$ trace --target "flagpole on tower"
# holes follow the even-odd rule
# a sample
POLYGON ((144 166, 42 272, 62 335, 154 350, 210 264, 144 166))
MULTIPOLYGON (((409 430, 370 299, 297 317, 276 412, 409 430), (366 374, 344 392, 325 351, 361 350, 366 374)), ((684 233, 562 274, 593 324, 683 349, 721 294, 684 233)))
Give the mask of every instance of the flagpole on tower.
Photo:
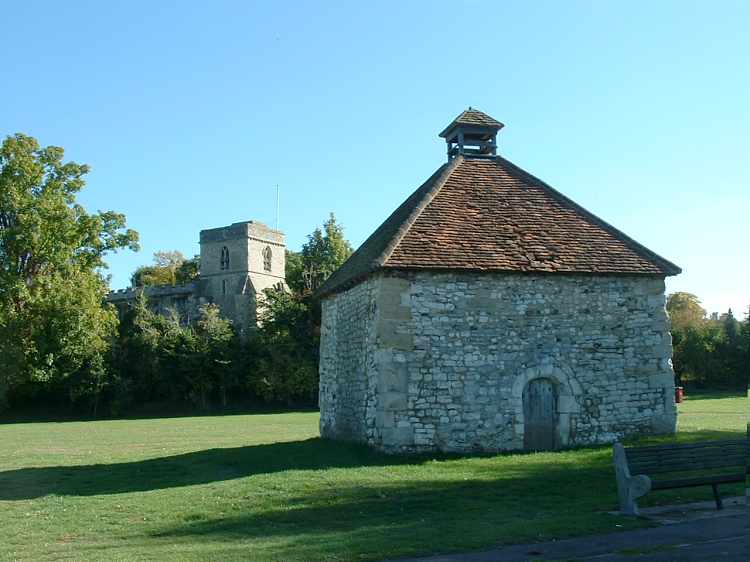
POLYGON ((279 186, 280 185, 276 184, 276 225, 275 229, 279 231, 279 217, 280 199, 280 195, 279 186))

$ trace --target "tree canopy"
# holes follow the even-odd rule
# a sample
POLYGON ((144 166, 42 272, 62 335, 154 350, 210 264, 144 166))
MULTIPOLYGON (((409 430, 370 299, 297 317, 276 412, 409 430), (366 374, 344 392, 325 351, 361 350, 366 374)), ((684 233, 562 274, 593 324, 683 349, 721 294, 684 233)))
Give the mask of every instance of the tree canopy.
POLYGON ((699 298, 695 294, 684 292, 676 292, 668 295, 666 306, 673 329, 684 329, 691 326, 696 327, 702 323, 706 318, 706 310, 701 306, 699 298))
POLYGON ((180 251, 158 251, 153 254, 153 264, 138 267, 131 277, 131 286, 136 287, 159 285, 172 285, 188 283, 199 276, 200 257, 196 255, 191 259, 187 259, 180 251))
POLYGON ((58 147, 41 148, 34 138, 21 134, 5 138, 0 148, 0 406, 10 385, 25 380, 53 380, 72 376, 89 377, 88 383, 104 374, 103 353, 118 321, 113 310, 102 303, 107 287, 101 272, 106 253, 122 248, 138 249, 138 234, 125 226, 125 216, 113 211, 89 213, 76 202, 76 196, 85 185, 84 177, 89 171, 88 166, 64 161, 64 150, 58 147))
POLYGON ((286 270, 287 284, 294 290, 301 292, 306 290, 313 291, 323 283, 352 254, 353 250, 349 242, 345 239, 343 226, 336 219, 333 213, 330 213, 328 220, 323 224, 322 228, 318 227, 311 233, 299 253, 287 252, 287 266, 286 270))
POLYGON ((700 306, 698 297, 689 293, 674 293, 667 298, 667 310, 670 316, 673 348, 673 365, 679 383, 697 387, 725 388, 738 389, 746 387, 749 375, 748 368, 750 362, 750 315, 744 324, 736 320, 731 310, 717 318, 708 319, 704 309, 700 306))
POLYGON ((344 229, 331 213, 322 228, 315 228, 300 252, 286 252, 286 280, 292 292, 270 288, 264 292, 264 305, 260 311, 259 326, 252 343, 257 362, 251 379, 254 383, 254 391, 266 400, 293 403, 314 401, 317 397, 318 381, 318 354, 320 331, 320 306, 312 292, 352 254, 352 248, 344 235, 344 229))

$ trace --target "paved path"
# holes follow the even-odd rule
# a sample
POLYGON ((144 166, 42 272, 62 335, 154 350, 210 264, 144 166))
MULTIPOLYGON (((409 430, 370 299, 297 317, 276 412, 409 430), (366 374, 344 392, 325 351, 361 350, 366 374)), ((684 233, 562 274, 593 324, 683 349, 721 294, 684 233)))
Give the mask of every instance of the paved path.
POLYGON ((422 558, 393 560, 389 562, 503 562, 558 561, 636 562, 748 562, 750 558, 750 510, 725 516, 695 520, 652 528, 533 544, 508 546, 482 552, 434 556, 422 558))

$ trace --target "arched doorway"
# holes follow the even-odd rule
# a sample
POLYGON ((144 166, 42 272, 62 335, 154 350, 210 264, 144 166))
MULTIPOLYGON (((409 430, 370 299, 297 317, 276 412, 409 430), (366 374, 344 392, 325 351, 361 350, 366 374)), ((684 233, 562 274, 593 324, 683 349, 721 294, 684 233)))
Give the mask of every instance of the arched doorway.
POLYGON ((537 378, 528 382, 523 392, 524 436, 524 448, 530 450, 550 450, 559 448, 559 396, 557 385, 550 378, 537 378))

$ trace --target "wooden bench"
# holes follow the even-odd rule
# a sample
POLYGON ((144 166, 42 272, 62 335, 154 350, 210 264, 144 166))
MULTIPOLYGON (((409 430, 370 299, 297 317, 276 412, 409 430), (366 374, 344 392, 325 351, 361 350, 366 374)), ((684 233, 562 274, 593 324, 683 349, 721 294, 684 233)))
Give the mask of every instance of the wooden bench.
POLYGON ((619 441, 613 445, 613 456, 621 514, 638 515, 637 499, 652 490, 661 490, 708 485, 712 486, 717 509, 722 509, 722 503, 718 488, 720 484, 744 482, 746 473, 750 473, 748 462, 748 450, 750 441, 746 439, 713 441, 682 444, 625 448, 619 441))

